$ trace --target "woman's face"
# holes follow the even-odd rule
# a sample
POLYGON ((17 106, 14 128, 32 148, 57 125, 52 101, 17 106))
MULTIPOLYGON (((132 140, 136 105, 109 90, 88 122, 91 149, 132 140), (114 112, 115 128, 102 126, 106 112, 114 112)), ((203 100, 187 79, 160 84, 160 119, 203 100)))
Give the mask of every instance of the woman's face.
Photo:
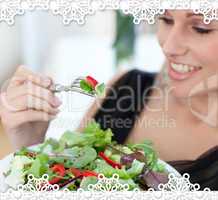
MULTIPOLYGON (((204 24, 202 15, 198 15, 194 14, 192 10, 167 10, 164 14, 159 17, 158 28, 158 37, 159 43, 166 57, 167 69, 171 88, 171 94, 177 97, 188 97, 193 87, 199 85, 210 77, 216 73, 218 77, 218 21, 213 21, 209 24, 204 24)), ((215 89, 218 89, 218 85, 217 84, 215 89)))

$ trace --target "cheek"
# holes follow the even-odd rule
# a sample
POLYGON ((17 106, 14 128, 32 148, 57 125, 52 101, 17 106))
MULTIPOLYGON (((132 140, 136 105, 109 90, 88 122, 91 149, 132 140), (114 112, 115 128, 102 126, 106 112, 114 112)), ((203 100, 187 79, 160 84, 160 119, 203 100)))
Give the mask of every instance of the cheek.
POLYGON ((160 25, 160 21, 158 24, 157 35, 158 41, 160 46, 163 47, 163 46, 165 39, 165 33, 163 32, 165 32, 161 24, 160 25))
MULTIPOLYGON (((208 59, 208 68, 210 65, 212 70, 212 68, 217 70, 218 68, 217 69, 218 54, 218 41, 217 43, 217 44, 216 44, 212 42, 210 43, 212 44, 208 45, 207 51, 205 51, 205 55, 209 56, 207 57, 208 59)), ((205 59, 207 62, 206 58, 205 59)))
POLYGON ((199 42, 196 46, 197 48, 195 49, 196 55, 195 57, 199 60, 200 63, 199 64, 203 66, 201 67, 204 67, 206 71, 210 72, 212 70, 218 69, 218 34, 216 38, 212 38, 204 41, 203 38, 199 46, 199 42))

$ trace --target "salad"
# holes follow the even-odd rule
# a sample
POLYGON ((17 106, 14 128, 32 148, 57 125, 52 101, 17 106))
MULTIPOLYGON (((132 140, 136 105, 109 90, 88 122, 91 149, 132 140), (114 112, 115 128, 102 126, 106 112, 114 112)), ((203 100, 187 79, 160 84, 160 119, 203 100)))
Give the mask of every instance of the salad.
POLYGON ((81 80, 80 81, 80 87, 82 90, 91 94, 96 94, 96 96, 103 97, 105 96, 105 85, 104 83, 100 83, 95 79, 91 76, 87 76, 81 80))
POLYGON ((4 173, 5 179, 5 183, 9 186, 16 189, 17 185, 27 183, 27 177, 31 174, 38 178, 42 177, 46 173, 49 177, 49 184, 57 184, 61 190, 67 188, 71 191, 75 191, 81 188, 88 191, 88 185, 97 183, 99 174, 104 174, 105 177, 111 177, 115 174, 119 175, 119 180, 121 184, 129 184, 129 191, 137 188, 140 190, 146 190, 150 188, 158 189, 158 184, 168 182, 168 173, 163 164, 159 163, 157 154, 154 150, 151 142, 147 140, 139 144, 133 144, 121 145, 112 140, 113 134, 111 130, 112 129, 102 130, 99 124, 95 122, 90 122, 82 133, 67 131, 63 134, 59 140, 53 139, 49 139, 34 148, 25 148, 25 147, 14 153, 9 170, 4 173))

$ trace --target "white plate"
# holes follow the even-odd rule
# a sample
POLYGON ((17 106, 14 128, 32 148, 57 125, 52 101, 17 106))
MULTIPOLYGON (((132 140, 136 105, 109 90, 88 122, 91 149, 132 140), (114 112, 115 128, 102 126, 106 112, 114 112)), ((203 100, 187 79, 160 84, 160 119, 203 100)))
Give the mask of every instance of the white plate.
MULTIPOLYGON (((8 171, 8 170, 10 167, 10 163, 13 158, 13 154, 14 153, 10 154, 1 160, 0 161, 0 192, 6 192, 8 188, 8 187, 5 183, 5 178, 3 174, 4 172, 8 171)), ((181 174, 175 169, 171 166, 165 162, 161 160, 159 160, 159 164, 160 163, 164 165, 166 170, 170 173, 172 173, 179 177, 181 177, 181 174)), ((37 146, 33 146, 33 147, 30 148, 33 149, 37 146)))

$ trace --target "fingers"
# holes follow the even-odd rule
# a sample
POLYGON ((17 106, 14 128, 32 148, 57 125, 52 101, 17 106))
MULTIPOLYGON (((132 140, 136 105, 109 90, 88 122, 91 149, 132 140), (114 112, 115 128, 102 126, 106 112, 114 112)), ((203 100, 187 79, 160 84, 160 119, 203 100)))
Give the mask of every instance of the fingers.
POLYGON ((13 76, 10 81, 10 83, 8 87, 17 86, 21 85, 26 81, 26 77, 22 76, 13 76))
POLYGON ((3 104, 8 112, 17 112, 24 111, 30 109, 41 111, 43 111, 49 114, 56 114, 60 111, 58 109, 51 106, 47 101, 29 94, 27 95, 21 96, 18 98, 12 100, 8 100, 6 94, 2 94, 2 98, 4 98, 3 104))
POLYGON ((216 92, 218 87, 218 74, 214 74, 212 75, 207 77, 197 84, 193 86, 189 93, 189 97, 196 95, 201 95, 208 94, 210 92, 216 92))
POLYGON ((14 77, 10 81, 8 86, 5 90, 0 93, 0 114, 5 123, 6 124, 11 126, 10 124, 23 122, 24 123, 37 120, 42 121, 47 121, 52 119, 56 116, 59 111, 58 107, 61 105, 61 101, 48 89, 52 83, 52 79, 48 78, 36 73, 34 73, 22 66, 20 66, 16 71, 14 77))
POLYGON ((9 88, 7 91, 7 99, 10 101, 12 101, 20 97, 21 96, 26 96, 31 95, 29 96, 34 96, 43 100, 44 100, 50 104, 51 106, 56 107, 60 105, 61 105, 61 101, 48 89, 44 88, 34 84, 33 83, 29 81, 28 83, 21 85, 20 85, 15 88, 9 88))
POLYGON ((8 87, 3 93, 3 102, 7 109, 14 112, 22 111, 28 109, 32 109, 44 111, 48 113, 52 113, 53 114, 58 112, 57 107, 61 105, 61 101, 47 88, 52 84, 52 80, 49 78, 33 72, 26 68, 21 66, 16 70, 14 78, 13 76, 8 87))
POLYGON ((30 81, 35 84, 41 87, 45 88, 49 88, 53 81, 52 80, 50 77, 44 76, 40 74, 33 72, 32 71, 28 69, 23 66, 19 66, 10 82, 9 87, 15 87, 22 84, 27 81, 30 81))
POLYGON ((25 110, 27 111, 17 112, 11 112, 5 113, 3 119, 2 123, 4 124, 8 124, 7 128, 19 127, 20 125, 25 124, 29 122, 48 122, 55 119, 56 117, 57 116, 46 113, 42 111, 32 110, 25 110), (7 122, 10 121, 10 123, 7 122))

